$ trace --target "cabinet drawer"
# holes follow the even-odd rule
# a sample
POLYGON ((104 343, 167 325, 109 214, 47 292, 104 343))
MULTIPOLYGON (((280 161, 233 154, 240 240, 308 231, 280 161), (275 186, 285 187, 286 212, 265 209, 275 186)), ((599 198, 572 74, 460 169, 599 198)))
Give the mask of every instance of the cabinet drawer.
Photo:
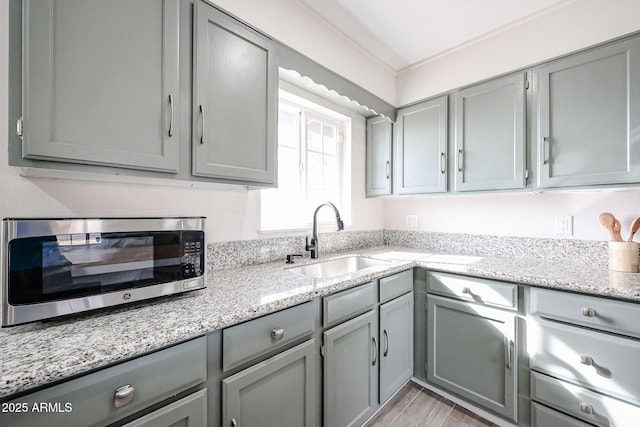
POLYGON ((640 407, 597 393, 576 385, 570 384, 560 380, 537 373, 531 373, 531 398, 544 404, 560 410, 587 422, 600 426, 636 426, 640 415, 640 407))
POLYGON ((539 316, 594 328, 619 334, 640 338, 640 304, 613 300, 590 296, 533 288, 531 292, 531 313, 539 316))
POLYGON ((576 419, 563 414, 554 410, 538 404, 534 402, 531 405, 531 427, 591 427, 591 424, 588 424, 576 419))
POLYGON ((518 286, 514 284, 498 282, 490 280, 437 272, 428 272, 427 286, 428 292, 433 293, 490 306, 515 310, 517 309, 518 293, 518 286))
POLYGON ((374 282, 370 283, 332 295, 323 298, 323 325, 326 326, 337 322, 346 320, 356 315, 368 310, 375 305, 376 301, 374 282))
POLYGON ((200 383, 206 379, 206 338, 202 337, 197 339, 132 360, 16 399, 14 402, 27 403, 29 408, 46 402, 62 407, 61 412, 35 412, 2 414, 2 424, 7 426, 20 425, 49 427, 53 425, 76 426, 86 427, 109 424, 126 417, 200 383), (133 386, 133 401, 116 408, 115 390, 127 385, 133 386))
POLYGON ((379 280, 380 302, 385 302, 413 290, 413 270, 408 270, 379 280))
POLYGON ((528 322, 527 329, 531 369, 543 372, 565 380, 571 381, 633 403, 640 404, 640 342, 635 340, 542 320, 528 322))
POLYGON ((223 372, 248 362, 256 357, 269 352, 295 340, 303 337, 312 333, 314 328, 314 314, 313 301, 309 302, 258 318, 223 330, 222 334, 223 346, 223 372))

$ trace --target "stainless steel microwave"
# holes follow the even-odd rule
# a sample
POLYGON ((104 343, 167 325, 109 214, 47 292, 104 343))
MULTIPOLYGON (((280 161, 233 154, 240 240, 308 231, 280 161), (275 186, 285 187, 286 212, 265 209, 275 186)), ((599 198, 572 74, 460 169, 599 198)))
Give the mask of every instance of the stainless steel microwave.
POLYGON ((198 289, 205 287, 205 246, 203 217, 179 217, 175 218, 96 218, 74 219, 4 219, 2 230, 2 257, 0 268, 1 326, 7 326, 72 314, 198 289))

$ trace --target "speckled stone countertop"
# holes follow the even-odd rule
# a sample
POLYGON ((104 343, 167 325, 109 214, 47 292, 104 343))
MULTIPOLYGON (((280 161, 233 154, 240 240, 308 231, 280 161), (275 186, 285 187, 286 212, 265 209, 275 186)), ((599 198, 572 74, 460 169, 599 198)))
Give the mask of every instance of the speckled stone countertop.
MULTIPOLYGON (((440 254, 417 249, 383 246, 348 252, 384 259, 389 262, 359 272, 325 280, 315 280, 286 270, 287 264, 277 262, 213 271, 208 276, 206 289, 185 294, 75 318, 35 323, 0 329, 0 399, 118 362, 225 327, 344 289, 417 266, 429 269, 469 275, 640 302, 640 274, 610 272, 604 267, 536 260, 489 258, 440 254)), ((321 256, 321 260, 348 255, 343 253, 321 256)))

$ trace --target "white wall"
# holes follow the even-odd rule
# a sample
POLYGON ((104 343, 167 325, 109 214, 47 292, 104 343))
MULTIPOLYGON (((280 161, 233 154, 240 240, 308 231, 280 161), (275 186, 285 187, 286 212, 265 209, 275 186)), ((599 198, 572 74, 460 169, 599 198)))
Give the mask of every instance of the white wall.
POLYGON ((419 230, 424 231, 437 232, 530 237, 561 238, 588 240, 609 240, 608 232, 599 224, 598 217, 601 212, 608 211, 614 214, 622 223, 622 236, 626 240, 631 221, 640 215, 640 190, 608 191, 553 192, 538 194, 527 193, 492 195, 435 196, 419 198, 387 200, 384 213, 385 229, 410 230, 405 225, 405 214, 419 214, 419 230), (555 215, 573 215, 574 234, 570 236, 555 235, 555 215))
MULTIPOLYGON (((259 226, 259 191, 247 191, 245 186, 231 191, 222 186, 208 185, 203 188, 189 188, 166 185, 149 185, 62 179, 28 178, 20 176, 16 168, 8 166, 7 152, 8 128, 8 1, 0 1, 0 145, 4 146, 0 151, 0 217, 62 217, 107 216, 164 216, 185 215, 204 216, 208 217, 207 236, 209 241, 221 241, 257 238, 262 237, 257 231, 259 226)), ((382 228, 383 200, 365 200, 365 162, 364 155, 365 123, 363 117, 356 117, 353 122, 352 167, 354 177, 352 190, 354 223, 347 230, 369 230, 382 228)), ((269 237, 279 235, 270 233, 269 237)))
POLYGON ((404 105, 481 80, 534 64, 617 37, 640 30, 640 0, 569 0, 558 7, 490 35, 399 72, 397 79, 397 105, 404 105))
POLYGON ((396 105, 395 72, 355 44, 338 30, 331 26, 315 12, 300 1, 284 0, 208 0, 252 25, 326 67, 341 75, 393 105, 396 105))

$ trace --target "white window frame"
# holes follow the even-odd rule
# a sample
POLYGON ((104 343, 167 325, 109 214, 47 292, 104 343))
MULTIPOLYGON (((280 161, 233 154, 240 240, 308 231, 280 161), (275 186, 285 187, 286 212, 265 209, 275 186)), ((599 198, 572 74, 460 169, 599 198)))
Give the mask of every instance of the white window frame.
MULTIPOLYGON (((298 156, 300 174, 299 175, 301 192, 305 198, 303 204, 308 205, 309 190, 308 185, 308 157, 309 153, 307 137, 307 118, 315 119, 335 127, 337 131, 338 147, 338 168, 339 172, 338 187, 338 200, 325 200, 336 204, 340 211, 341 216, 346 225, 351 224, 351 167, 350 160, 351 140, 350 136, 351 126, 351 118, 311 101, 280 89, 279 94, 279 109, 292 113, 299 114, 299 135, 298 156)), ((292 223, 282 224, 265 221, 265 204, 261 200, 260 233, 306 230, 312 226, 313 210, 309 211, 292 223)), ((319 212, 318 226, 320 230, 325 228, 329 231, 335 228, 335 220, 333 214, 328 209, 319 212)), ((316 207, 307 206, 308 210, 316 207)))

